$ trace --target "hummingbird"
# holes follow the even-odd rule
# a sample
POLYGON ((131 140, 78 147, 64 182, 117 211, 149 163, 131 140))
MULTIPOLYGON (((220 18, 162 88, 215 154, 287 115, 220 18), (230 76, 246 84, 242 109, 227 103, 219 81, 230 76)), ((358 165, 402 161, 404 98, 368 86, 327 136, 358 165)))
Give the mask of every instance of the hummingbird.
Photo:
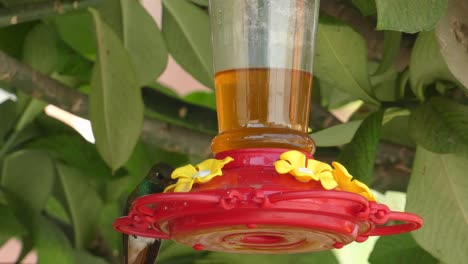
MULTIPOLYGON (((174 183, 176 181, 170 178, 174 168, 164 163, 156 163, 149 171, 147 175, 136 187, 129 196, 127 200, 124 212, 124 215, 128 215, 131 206, 134 200, 142 196, 155 193, 162 193, 167 186, 174 183)), ((154 264, 158 255, 161 244, 161 240, 157 239, 131 235, 127 235, 123 234, 124 264, 154 264)))

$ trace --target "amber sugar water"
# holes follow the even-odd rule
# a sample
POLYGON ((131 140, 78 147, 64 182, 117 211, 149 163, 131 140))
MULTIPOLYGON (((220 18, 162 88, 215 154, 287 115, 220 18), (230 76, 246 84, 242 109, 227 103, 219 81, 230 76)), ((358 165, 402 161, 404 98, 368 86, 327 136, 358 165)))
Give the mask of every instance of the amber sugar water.
POLYGON ((215 77, 215 81, 219 126, 220 134, 213 140, 212 149, 214 153, 235 149, 246 148, 260 148, 265 147, 294 149, 308 152, 312 152, 314 148, 314 143, 307 133, 309 113, 309 103, 313 77, 311 73, 304 71, 289 69, 267 68, 249 68, 247 69, 236 69, 218 72, 215 77))

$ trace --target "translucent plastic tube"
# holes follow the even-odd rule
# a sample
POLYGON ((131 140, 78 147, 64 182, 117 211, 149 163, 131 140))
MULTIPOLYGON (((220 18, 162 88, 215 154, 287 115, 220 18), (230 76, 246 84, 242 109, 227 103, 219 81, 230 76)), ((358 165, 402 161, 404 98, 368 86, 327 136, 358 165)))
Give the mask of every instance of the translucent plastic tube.
POLYGON ((319 0, 210 0, 210 11, 214 58, 215 78, 219 127, 220 134, 213 140, 212 149, 214 153, 241 148, 282 148, 313 152, 314 143, 307 133, 312 82, 315 29, 317 24, 319 0))

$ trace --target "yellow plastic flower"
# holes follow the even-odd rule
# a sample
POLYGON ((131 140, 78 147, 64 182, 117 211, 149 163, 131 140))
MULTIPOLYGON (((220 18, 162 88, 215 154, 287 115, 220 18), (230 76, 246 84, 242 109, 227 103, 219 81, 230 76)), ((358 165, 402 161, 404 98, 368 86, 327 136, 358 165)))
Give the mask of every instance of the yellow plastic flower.
POLYGON ((337 183, 333 177, 332 170, 331 166, 325 163, 315 160, 311 159, 307 159, 305 155, 298 151, 288 151, 281 154, 280 159, 274 163, 277 173, 284 174, 288 173, 294 176, 298 180, 302 182, 308 182, 312 180, 320 181, 322 185, 325 189, 330 190, 337 187, 337 183))
POLYGON ((169 186, 163 192, 189 192, 194 184, 201 183, 205 183, 209 181, 214 177, 222 175, 222 169, 225 165, 234 159, 230 157, 226 157, 225 159, 221 160, 213 159, 209 159, 204 161, 196 166, 195 167, 189 164, 178 168, 173 171, 170 178, 177 179, 179 180, 176 183, 169 186))
POLYGON ((333 173, 334 178, 338 184, 338 188, 337 189, 354 193, 358 194, 363 196, 370 201, 376 201, 376 197, 374 195, 370 190, 367 185, 357 180, 352 180, 353 177, 349 173, 345 167, 341 164, 337 162, 333 162, 332 164, 334 168, 333 173))

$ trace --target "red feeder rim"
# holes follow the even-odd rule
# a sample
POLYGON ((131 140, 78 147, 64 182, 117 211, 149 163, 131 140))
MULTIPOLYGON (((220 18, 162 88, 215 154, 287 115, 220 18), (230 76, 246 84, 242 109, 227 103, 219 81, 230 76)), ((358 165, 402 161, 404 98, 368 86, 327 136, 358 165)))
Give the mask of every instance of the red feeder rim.
MULTIPOLYGON (((354 241, 363 242, 370 236, 377 236, 397 234, 413 231, 421 227, 423 221, 419 216, 409 213, 393 212, 385 205, 369 201, 361 195, 343 191, 325 190, 313 184, 301 183, 303 190, 299 190, 295 187, 283 186, 288 181, 299 183, 291 177, 277 174, 271 162, 277 160, 283 149, 253 149, 249 150, 232 151, 228 153, 236 162, 223 168, 223 176, 214 178, 210 183, 200 185, 189 193, 173 193, 153 194, 141 197, 134 201, 129 215, 117 219, 114 223, 114 227, 117 231, 132 235, 164 239, 172 239, 177 242, 201 250, 221 251, 225 252, 278 254, 317 251, 339 248, 354 241), (403 222, 393 225, 385 225, 393 221, 403 222), (231 187, 223 186, 226 181, 231 187)), ((224 157, 227 153, 220 153, 216 157, 224 157)))

